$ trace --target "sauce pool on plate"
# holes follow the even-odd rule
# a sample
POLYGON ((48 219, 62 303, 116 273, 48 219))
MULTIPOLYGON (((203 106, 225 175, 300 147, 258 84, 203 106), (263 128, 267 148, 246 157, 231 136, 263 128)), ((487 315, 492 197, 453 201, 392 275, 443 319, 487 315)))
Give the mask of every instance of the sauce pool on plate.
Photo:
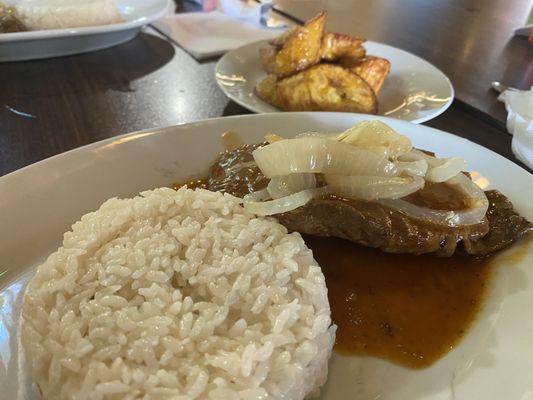
POLYGON ((341 354, 375 356, 412 368, 423 368, 429 366, 454 347, 469 328, 479 309, 490 277, 491 267, 489 258, 476 258, 456 255, 448 258, 441 258, 430 255, 417 256, 402 254, 392 254, 361 246, 341 239, 306 236, 305 241, 325 274, 333 321, 338 326, 335 351, 341 354))

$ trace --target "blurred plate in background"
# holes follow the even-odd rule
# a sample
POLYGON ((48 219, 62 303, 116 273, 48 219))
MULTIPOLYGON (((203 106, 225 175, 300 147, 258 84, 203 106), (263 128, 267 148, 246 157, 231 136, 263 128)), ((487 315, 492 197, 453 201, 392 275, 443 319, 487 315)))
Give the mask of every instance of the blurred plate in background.
MULTIPOLYGON (((391 70, 378 95, 378 114, 411 122, 420 123, 427 121, 443 113, 452 103, 454 96, 453 86, 445 74, 428 62, 406 51, 380 43, 368 41, 363 44, 368 54, 388 59, 391 64, 391 70)), ((215 74, 217 82, 226 95, 231 99, 242 106, 254 112, 260 113, 281 111, 257 96, 255 88, 258 83, 265 78, 267 74, 262 68, 259 56, 259 49, 268 46, 268 41, 260 41, 242 47, 232 51, 223 56, 215 68, 215 74)))
POLYGON ((125 42, 134 38, 145 25, 159 18, 174 6, 174 2, 170 0, 114 0, 124 21, 120 23, 90 27, 31 31, 0 34, 0 62, 30 60, 77 54, 111 47, 125 42))

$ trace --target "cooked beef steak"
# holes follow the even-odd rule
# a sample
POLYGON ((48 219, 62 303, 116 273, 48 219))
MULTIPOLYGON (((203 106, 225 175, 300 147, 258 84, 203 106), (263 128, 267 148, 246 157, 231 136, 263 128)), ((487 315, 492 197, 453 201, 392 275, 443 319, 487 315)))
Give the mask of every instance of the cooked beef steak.
MULTIPOLYGON (((279 221, 290 230, 306 234, 321 236, 333 236, 347 239, 366 246, 375 247, 387 252, 419 254, 434 253, 440 256, 451 256, 461 242, 465 252, 476 255, 485 255, 510 245, 533 228, 531 223, 517 214, 512 205, 506 197, 497 191, 492 190, 485 192, 490 203, 486 217, 479 224, 454 228, 441 226, 412 218, 403 213, 376 203, 330 196, 312 200, 304 206, 287 213, 276 215, 279 221)), ((256 145, 246 145, 224 153, 219 157, 211 168, 207 181, 207 189, 227 192, 239 197, 266 187, 268 181, 253 161, 252 151, 265 144, 261 143, 256 145)), ((427 201, 433 201, 428 196, 427 201)))
POLYGON ((465 238, 477 239, 488 233, 489 228, 486 222, 462 228, 453 229, 439 226, 414 219, 402 213, 388 208, 377 203, 331 197, 312 200, 304 206, 287 213, 277 215, 278 220, 290 230, 312 235, 340 237, 370 247, 375 247, 387 252, 421 254, 434 252, 441 256, 449 256, 454 253, 458 242, 465 238))
POLYGON ((467 253, 479 255, 485 255, 502 249, 510 245, 533 230, 533 225, 526 219, 521 216, 515 211, 511 202, 500 192, 496 190, 490 190, 485 192, 489 203, 489 207, 486 216, 489 223, 489 232, 481 238, 476 240, 464 240, 463 245, 464 249, 467 253))
POLYGON ((247 194, 265 188, 268 184, 268 180, 261 172, 259 168, 255 163, 252 154, 253 150, 266 144, 266 142, 254 145, 244 145, 233 150, 222 153, 211 168, 209 174, 206 185, 208 190, 226 192, 238 197, 242 197, 247 194))

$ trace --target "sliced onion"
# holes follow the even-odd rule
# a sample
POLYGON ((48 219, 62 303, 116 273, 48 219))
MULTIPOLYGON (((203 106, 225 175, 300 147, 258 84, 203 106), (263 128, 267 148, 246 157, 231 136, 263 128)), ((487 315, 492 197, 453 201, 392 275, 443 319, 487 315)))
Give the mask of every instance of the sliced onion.
POLYGON ((267 135, 268 145, 257 149, 253 153, 254 160, 265 176, 271 180, 266 190, 246 196, 243 202, 248 210, 259 215, 271 215, 289 211, 302 206, 315 196, 328 192, 351 198, 383 202, 414 217, 449 226, 478 223, 485 215, 488 205, 485 195, 461 171, 467 166, 463 159, 456 157, 439 159, 413 148, 410 140, 379 121, 364 121, 339 135, 326 133, 308 132, 301 134, 295 139, 285 139, 273 134, 267 135), (426 182, 445 182, 458 187, 473 204, 468 210, 460 211, 434 210, 414 205, 400 198, 415 192, 423 187, 426 182), (316 173, 323 173, 328 188, 316 188, 316 173))
POLYGON ((389 150, 387 147, 383 146, 364 146, 364 149, 386 158, 390 157, 389 156, 389 150))
POLYGON ((253 153, 254 159, 263 173, 268 178, 287 175, 293 173, 322 173, 344 175, 391 176, 397 175, 398 171, 396 166, 384 157, 359 147, 322 138, 306 137, 297 139, 281 140, 257 149, 253 153))
POLYGON ((417 161, 398 161, 395 163, 400 173, 404 173, 410 176, 417 176, 424 177, 428 169, 428 163, 424 160, 419 160, 417 161))
POLYGON ((376 148, 383 148, 386 152, 386 156, 394 159, 408 152, 412 149, 412 144, 409 138, 398 133, 381 121, 364 121, 341 133, 337 138, 338 141, 361 147, 376 148))
POLYGON ((344 144, 334 141, 328 140, 327 152, 326 156, 327 162, 327 168, 322 172, 325 174, 350 175, 383 176, 394 176, 398 175, 397 167, 385 157, 374 153, 363 148, 344 144))
POLYGON ((421 151, 414 148, 412 151, 401 156, 399 160, 403 162, 411 162, 425 160, 429 167, 425 177, 427 181, 439 183, 440 182, 444 182, 454 177, 466 168, 466 161, 460 157, 440 158, 436 158, 421 151))
POLYGON ((296 135, 295 138, 310 138, 308 137, 319 138, 335 140, 337 136, 337 134, 319 132, 307 131, 309 132, 304 132, 296 135))
POLYGON ((479 209, 470 220, 474 221, 480 221, 485 215, 488 209, 489 203, 484 191, 464 173, 459 173, 453 178, 447 181, 447 184, 453 185, 461 191, 469 200, 470 209, 479 209), (479 217, 475 215, 479 213, 479 217))
POLYGON ((279 176, 284 176, 293 173, 308 173, 321 172, 325 167, 327 162, 326 158, 327 150, 326 140, 321 138, 302 138, 298 139, 282 140, 257 149, 253 151, 253 157, 264 175, 268 178, 279 176))
POLYGON ((379 200, 378 202, 393 209, 403 212, 413 218, 441 225, 453 227, 464 225, 472 225, 480 222, 485 215, 489 204, 484 192, 464 174, 461 173, 448 181, 447 184, 455 185, 469 200, 470 204, 469 208, 465 210, 450 211, 446 210, 436 210, 421 206, 416 205, 402 199, 387 199, 379 200))
POLYGON ((434 160, 435 158, 416 149, 412 149, 411 151, 400 156, 398 158, 399 161, 410 162, 422 160, 426 160, 428 164, 434 160))
POLYGON ((275 200, 265 201, 271 197, 267 189, 262 190, 245 196, 243 200, 244 209, 249 212, 261 216, 266 216, 278 214, 291 211, 304 205, 312 199, 327 194, 330 190, 326 187, 320 187, 322 188, 307 189, 275 200))
POLYGON ((444 182, 454 177, 464 170, 466 166, 466 162, 464 159, 457 157, 438 159, 439 162, 438 165, 431 167, 427 172, 426 176, 426 180, 432 182, 444 182))
POLYGON ((379 199, 395 199, 403 197, 415 192, 424 186, 424 180, 420 177, 405 178, 397 177, 356 176, 325 175, 325 179, 332 193, 345 197, 371 201, 379 199))
POLYGON ((316 179, 314 174, 300 173, 277 177, 271 179, 267 187, 268 192, 272 199, 276 199, 281 198, 306 189, 316 188, 316 179))
POLYGON ((462 225, 459 213, 454 211, 436 210, 421 206, 416 205, 402 199, 382 199, 377 202, 394 210, 400 211, 412 218, 439 225, 443 225, 452 227, 462 225))

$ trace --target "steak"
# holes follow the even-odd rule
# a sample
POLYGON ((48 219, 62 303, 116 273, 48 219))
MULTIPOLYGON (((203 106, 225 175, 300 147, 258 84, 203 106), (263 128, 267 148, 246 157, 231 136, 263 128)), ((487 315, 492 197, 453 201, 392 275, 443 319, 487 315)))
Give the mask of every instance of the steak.
POLYGON ((254 160, 252 153, 256 148, 266 145, 266 143, 261 143, 254 145, 243 145, 233 150, 222 153, 210 169, 206 184, 206 188, 212 191, 220 191, 228 193, 241 198, 248 194, 266 187, 269 181, 261 172, 254 160))
POLYGON ((390 209, 377 203, 346 199, 331 196, 312 200, 304 206, 287 213, 277 215, 279 222, 286 226, 289 230, 311 235, 340 237, 370 247, 378 248, 386 252, 419 254, 432 253, 442 256, 450 256, 456 251, 457 243, 466 238, 482 238, 489 230, 488 222, 484 221, 478 224, 464 228, 454 229, 432 224, 411 218, 401 212, 390 209))
POLYGON ((489 225, 489 231, 486 235, 479 239, 475 240, 468 239, 463 241, 463 245, 464 249, 467 253, 479 255, 486 255, 509 246, 533 230, 533 225, 529 221, 518 214, 515 210, 511 202, 500 192, 496 190, 490 190, 485 192, 489 202, 489 206, 486 215, 489 225))
MULTIPOLYGON (((439 256, 451 256, 457 250, 474 255, 486 255, 508 246, 533 229, 532 224, 515 211, 510 201, 502 194, 495 190, 485 192, 489 202, 489 208, 484 219, 477 224, 457 227, 448 227, 413 218, 404 213, 374 202, 328 196, 311 200, 307 204, 292 211, 274 216, 288 229, 310 235, 340 237, 366 246, 378 248, 386 252, 415 254, 434 253, 439 256)), ((245 145, 222 154, 211 167, 206 185, 209 190, 226 192, 239 197, 266 188, 268 181, 253 160, 252 151, 265 144, 261 143, 254 145, 245 145)), ((412 201, 418 204, 429 206, 433 203, 435 208, 442 207, 442 202, 434 195, 422 199, 419 193, 412 201)))

